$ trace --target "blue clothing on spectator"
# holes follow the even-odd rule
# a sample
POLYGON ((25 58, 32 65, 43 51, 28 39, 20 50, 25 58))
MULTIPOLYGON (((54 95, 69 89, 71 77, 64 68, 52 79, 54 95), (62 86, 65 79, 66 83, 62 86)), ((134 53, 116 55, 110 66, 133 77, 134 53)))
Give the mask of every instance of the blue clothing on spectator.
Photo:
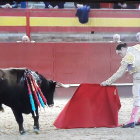
POLYGON ((88 22, 89 16, 90 6, 85 5, 79 8, 77 8, 76 16, 79 18, 79 22, 83 24, 83 23, 87 23, 88 22))
POLYGON ((22 1, 20 2, 21 8, 26 8, 27 4, 26 6, 26 1, 22 1))

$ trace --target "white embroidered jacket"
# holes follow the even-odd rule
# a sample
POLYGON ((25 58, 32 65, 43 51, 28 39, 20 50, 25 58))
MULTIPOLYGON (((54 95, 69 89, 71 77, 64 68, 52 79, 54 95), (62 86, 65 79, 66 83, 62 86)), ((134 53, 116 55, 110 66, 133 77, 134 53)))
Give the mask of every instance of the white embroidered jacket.
POLYGON ((125 57, 122 58, 121 65, 117 71, 117 72, 113 74, 110 78, 106 80, 108 86, 109 85, 110 85, 118 79, 127 71, 129 71, 130 74, 137 72, 140 72, 140 44, 130 47, 127 48, 127 52, 125 56, 125 57))

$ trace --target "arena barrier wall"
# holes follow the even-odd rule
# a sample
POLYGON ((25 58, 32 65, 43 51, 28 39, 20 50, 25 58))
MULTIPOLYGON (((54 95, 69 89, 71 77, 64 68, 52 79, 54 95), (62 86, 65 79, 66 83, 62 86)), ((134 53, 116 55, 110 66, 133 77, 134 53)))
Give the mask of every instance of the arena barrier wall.
MULTIPOLYGON (((68 84, 92 83, 99 83, 106 79, 110 76, 116 71, 120 64, 120 59, 115 53, 115 48, 116 44, 112 43, 0 43, 0 68, 15 67, 26 67, 39 72, 49 79, 50 79, 68 84)), ((128 83, 132 80, 130 75, 128 74, 123 77, 118 81, 116 82, 124 83, 128 83)), ((131 45, 133 44, 128 44, 131 45)))
POLYGON ((79 19, 75 16, 76 12, 76 9, 7 9, 9 10, 0 8, 0 32, 26 32, 30 37, 30 33, 47 32, 100 32, 138 32, 140 29, 140 12, 137 8, 137 10, 124 10, 104 9, 92 9, 89 14, 89 22, 85 24, 81 24, 78 20, 79 19))

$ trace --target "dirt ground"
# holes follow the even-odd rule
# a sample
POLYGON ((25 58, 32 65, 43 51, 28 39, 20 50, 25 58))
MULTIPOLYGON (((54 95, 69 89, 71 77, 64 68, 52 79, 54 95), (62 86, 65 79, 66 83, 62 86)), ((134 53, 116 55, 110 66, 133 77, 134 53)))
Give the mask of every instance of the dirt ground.
MULTIPOLYGON (((53 126, 53 123, 56 118, 67 102, 68 102, 69 98, 65 99, 55 99, 55 103, 54 107, 50 108, 46 107, 46 111, 42 110, 40 110, 40 133, 36 135, 33 131, 33 120, 31 116, 32 115, 24 115, 24 126, 27 132, 26 134, 21 136, 18 131, 18 127, 12 112, 10 108, 5 106, 4 105, 5 112, 0 112, 0 140, 35 140, 33 139, 42 140, 140 140, 140 126, 138 126, 134 128, 119 128, 121 127, 113 128, 87 128, 67 129, 58 129, 53 126)), ((119 112, 119 124, 127 122, 130 116, 130 114, 132 106, 132 99, 131 97, 123 98, 124 97, 120 98, 122 106, 119 112)))

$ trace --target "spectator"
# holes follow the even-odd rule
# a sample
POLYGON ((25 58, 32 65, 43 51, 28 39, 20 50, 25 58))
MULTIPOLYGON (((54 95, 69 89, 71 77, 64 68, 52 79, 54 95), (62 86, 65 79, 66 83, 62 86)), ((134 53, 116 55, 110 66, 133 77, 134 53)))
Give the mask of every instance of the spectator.
POLYGON ((36 41, 31 41, 29 37, 26 35, 23 36, 21 41, 17 41, 17 43, 21 43, 19 42, 24 43, 34 43, 36 41))
POLYGON ((120 43, 121 42, 120 39, 120 35, 118 34, 114 34, 113 37, 113 42, 120 43))
POLYGON ((11 1, 9 0, 10 1, 6 0, 8 1, 0 0, 0 8, 17 8, 18 6, 18 2, 14 1, 11 1))
POLYGON ((77 4, 77 8, 78 6, 76 14, 77 18, 78 16, 79 22, 83 24, 88 22, 89 16, 90 6, 79 4, 77 4))
POLYGON ((108 42, 115 43, 121 43, 120 36, 120 34, 114 34, 112 38, 114 40, 108 42))
POLYGON ((74 3, 75 8, 78 8, 77 4, 78 5, 79 4, 83 5, 83 3, 79 3, 75 2, 74 3))
POLYGON ((136 35, 136 38, 139 43, 140 41, 140 33, 139 31, 136 35))
POLYGON ((54 1, 50 2, 43 1, 45 5, 45 8, 50 8, 59 9, 63 9, 64 7, 65 2, 52 2, 54 1))
POLYGON ((113 8, 116 9, 136 9, 136 5, 131 3, 120 2, 118 3, 114 3, 113 8))
POLYGON ((140 4, 138 4, 138 8, 140 11, 140 4))

